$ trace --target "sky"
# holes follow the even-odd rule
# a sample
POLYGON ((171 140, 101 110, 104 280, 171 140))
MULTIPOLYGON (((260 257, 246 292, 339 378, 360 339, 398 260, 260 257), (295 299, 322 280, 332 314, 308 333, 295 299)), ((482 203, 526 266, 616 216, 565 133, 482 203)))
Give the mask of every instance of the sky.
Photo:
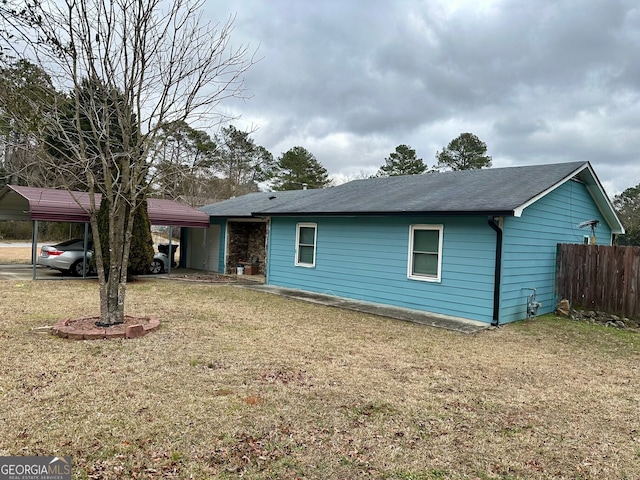
POLYGON ((227 101, 224 106, 237 128, 255 130, 251 137, 277 157, 297 145, 310 151, 338 183, 374 174, 399 144, 410 145, 429 167, 436 163, 435 154, 461 133, 472 132, 486 143, 495 167, 502 167, 589 160, 610 197, 640 183, 640 3, 633 0, 236 0, 205 0, 205 16, 223 22, 235 14, 231 45, 248 44, 259 60, 244 76, 249 99, 227 101))

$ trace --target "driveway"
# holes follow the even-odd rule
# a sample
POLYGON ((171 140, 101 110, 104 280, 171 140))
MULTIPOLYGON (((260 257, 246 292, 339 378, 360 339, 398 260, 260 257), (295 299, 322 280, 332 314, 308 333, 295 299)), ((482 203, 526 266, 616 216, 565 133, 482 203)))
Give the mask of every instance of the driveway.
MULTIPOLYGON (((32 265, 22 264, 4 264, 0 266, 0 280, 32 280, 33 276, 33 269, 32 265)), ((44 267, 37 266, 36 270, 37 280, 60 280, 79 279, 76 277, 66 275, 61 272, 44 267)))

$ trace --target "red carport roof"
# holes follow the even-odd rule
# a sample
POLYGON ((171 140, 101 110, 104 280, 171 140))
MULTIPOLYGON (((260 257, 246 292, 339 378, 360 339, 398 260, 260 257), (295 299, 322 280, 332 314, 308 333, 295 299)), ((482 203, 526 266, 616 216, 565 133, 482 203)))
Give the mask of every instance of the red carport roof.
MULTIPOLYGON (((68 222, 89 222, 88 210, 90 205, 90 198, 88 192, 82 192, 53 189, 8 185, 0 194, 0 207, 3 198, 10 192, 14 192, 28 202, 28 211, 24 212, 32 220, 68 222)), ((152 225, 208 228, 210 223, 209 215, 201 211, 174 201, 161 199, 148 198, 148 212, 150 221, 152 225)), ((96 194, 96 205, 100 203, 100 195, 96 194)))

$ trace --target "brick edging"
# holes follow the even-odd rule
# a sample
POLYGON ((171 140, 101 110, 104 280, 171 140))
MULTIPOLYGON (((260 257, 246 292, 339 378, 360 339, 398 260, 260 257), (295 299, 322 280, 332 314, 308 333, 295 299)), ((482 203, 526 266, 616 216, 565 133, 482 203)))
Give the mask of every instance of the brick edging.
POLYGON ((87 330, 77 329, 73 327, 73 323, 80 320, 93 319, 98 320, 100 317, 85 317, 78 319, 62 319, 55 323, 51 329, 51 334, 62 338, 66 338, 76 340, 92 340, 118 338, 138 338, 158 329, 160 325, 159 319, 154 316, 149 316, 145 317, 135 317, 146 322, 126 326, 122 325, 109 328, 97 327, 87 330))

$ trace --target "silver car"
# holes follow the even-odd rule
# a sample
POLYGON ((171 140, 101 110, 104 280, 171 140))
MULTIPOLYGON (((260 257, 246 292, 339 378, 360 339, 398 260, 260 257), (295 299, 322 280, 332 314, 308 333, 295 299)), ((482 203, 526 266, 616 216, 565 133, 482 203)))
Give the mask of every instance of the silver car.
MULTIPOLYGON (((74 276, 83 276, 83 263, 84 239, 73 239, 50 246, 48 245, 43 246, 37 260, 37 264, 49 267, 74 276)), ((166 253, 159 252, 154 255, 153 263, 149 266, 149 273, 153 274, 157 274, 165 272, 169 265, 170 260, 166 253)), ((93 243, 89 239, 87 249, 87 258, 90 264, 90 260, 92 256, 93 243)), ((91 265, 89 265, 86 275, 93 273, 91 265)))
MULTIPOLYGON (((83 276, 83 268, 87 268, 87 273, 89 273, 89 266, 85 267, 84 254, 84 239, 73 239, 53 245, 47 245, 43 246, 37 260, 37 264, 41 265, 76 276, 83 276)), ((87 260, 91 259, 91 251, 93 247, 92 241, 88 241, 87 252, 87 260)))

